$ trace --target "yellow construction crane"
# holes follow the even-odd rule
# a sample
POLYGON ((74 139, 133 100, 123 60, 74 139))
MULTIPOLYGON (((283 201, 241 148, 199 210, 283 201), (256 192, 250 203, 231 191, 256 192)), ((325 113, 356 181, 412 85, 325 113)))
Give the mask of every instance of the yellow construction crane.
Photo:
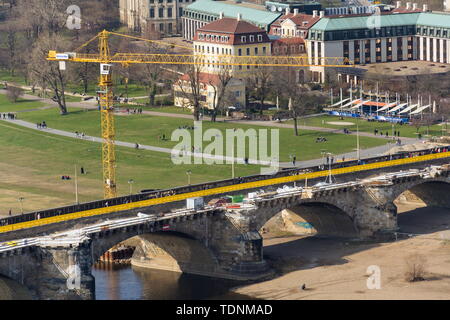
POLYGON ((161 54, 111 53, 108 40, 111 35, 149 42, 157 44, 192 50, 192 48, 164 42, 152 40, 111 32, 105 30, 72 52, 59 53, 55 51, 49 51, 47 60, 63 62, 100 63, 99 98, 101 117, 101 125, 103 142, 102 147, 102 157, 104 192, 104 198, 112 198, 117 196, 115 168, 116 164, 115 153, 115 134, 113 96, 113 87, 111 69, 112 64, 119 64, 126 66, 133 64, 162 64, 185 65, 203 65, 207 64, 221 66, 252 66, 305 67, 309 66, 330 67, 337 67, 350 66, 349 60, 337 57, 331 58, 319 58, 317 63, 310 63, 307 55, 295 56, 245 56, 190 54, 161 54), (98 39, 98 53, 92 54, 85 54, 77 52, 98 39), (214 60, 208 60, 212 56, 214 60))

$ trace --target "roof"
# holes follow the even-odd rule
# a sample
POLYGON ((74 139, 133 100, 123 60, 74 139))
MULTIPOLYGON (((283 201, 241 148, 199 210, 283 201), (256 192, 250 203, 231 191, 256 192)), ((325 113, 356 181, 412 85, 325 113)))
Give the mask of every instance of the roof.
POLYGON ((435 27, 450 28, 450 13, 436 12, 424 12, 419 15, 417 22, 418 25, 430 26, 435 27))
MULTIPOLYGON (((198 82, 200 83, 213 84, 219 84, 220 82, 219 76, 217 74, 207 73, 200 72, 198 75, 198 82)), ((184 73, 179 79, 185 81, 190 81, 190 76, 188 73, 184 73)))
POLYGON ((314 17, 311 15, 300 13, 295 14, 293 13, 289 13, 282 16, 277 19, 278 20, 271 25, 276 26, 280 26, 282 22, 283 22, 289 19, 290 20, 302 28, 308 29, 318 21, 320 20, 320 17, 314 17), (305 25, 304 22, 308 22, 305 25))
POLYGON ((267 11, 263 6, 261 10, 253 7, 246 6, 243 4, 233 4, 229 2, 225 1, 203 0, 198 0, 187 6, 185 10, 189 10, 212 15, 219 16, 222 11, 225 17, 229 17, 236 18, 239 12, 242 16, 242 20, 244 20, 265 28, 278 18, 282 14, 267 11))
MULTIPOLYGON (((382 13, 379 17, 380 27, 390 27, 412 25, 422 25, 445 28, 450 28, 450 14, 446 13, 430 12, 410 12, 406 13, 382 13)), ((338 16, 332 16, 323 18, 313 25, 311 30, 326 31, 360 29, 366 29, 377 20, 368 20, 370 19, 374 19, 374 15, 368 14, 369 15, 347 16, 340 17, 338 16)))
POLYGON ((339 17, 337 16, 321 18, 310 30, 327 31, 343 30, 362 29, 366 29, 378 21, 374 20, 379 18, 380 27, 387 27, 411 25, 415 25, 419 16, 422 13, 411 13, 383 14, 383 13, 379 16, 375 16, 371 14, 354 16, 347 16, 339 17))
POLYGON ((246 21, 240 20, 235 19, 237 18, 222 18, 222 19, 214 21, 204 26, 197 29, 199 31, 217 32, 222 33, 236 34, 259 33, 264 33, 266 31, 246 21))
POLYGON ((231 18, 224 18, 212 22, 196 30, 194 41, 197 41, 225 45, 223 44, 232 45, 245 45, 270 42, 269 38, 266 31, 248 22, 231 18), (243 35, 249 35, 248 37, 243 35))
POLYGON ((383 107, 383 106, 387 105, 387 103, 379 102, 369 101, 365 102, 358 99, 353 102, 355 105, 363 103, 364 105, 368 106, 372 106, 383 107))

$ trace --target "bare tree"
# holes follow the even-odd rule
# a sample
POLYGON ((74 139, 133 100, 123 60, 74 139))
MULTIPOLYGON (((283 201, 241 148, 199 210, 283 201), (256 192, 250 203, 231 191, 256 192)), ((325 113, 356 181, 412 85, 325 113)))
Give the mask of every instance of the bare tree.
POLYGON ((203 86, 201 76, 202 78, 201 65, 190 65, 182 78, 176 81, 175 85, 179 90, 184 101, 186 106, 192 106, 193 110, 194 121, 199 121, 200 117, 200 111, 202 107, 202 100, 204 100, 203 96, 201 91, 203 86))
POLYGON ((254 89, 250 91, 249 90, 249 94, 254 96, 259 102, 259 111, 261 115, 263 113, 264 103, 266 99, 270 93, 273 82, 273 78, 272 69, 267 67, 261 67, 251 73, 251 74, 247 79, 247 87, 254 89))
POLYGON ((16 103, 19 97, 22 96, 23 92, 23 88, 22 90, 21 88, 9 85, 6 90, 6 96, 9 101, 16 103))
POLYGON ((223 109, 227 96, 226 97, 227 85, 231 82, 232 78, 231 70, 228 68, 222 68, 218 75, 217 74, 218 81, 216 82, 211 79, 209 81, 209 85, 212 86, 214 92, 213 99, 213 106, 211 114, 211 121, 216 122, 217 115, 221 109, 223 109))
POLYGON ((9 22, 0 27, 0 32, 4 32, 6 35, 4 42, 7 49, 8 55, 8 59, 7 63, 9 71, 11 76, 15 76, 15 72, 18 59, 19 50, 18 45, 18 35, 19 29, 17 23, 14 21, 7 21, 9 22))
POLYGON ((60 68, 58 63, 49 61, 46 60, 49 50, 55 50, 64 51, 63 48, 65 45, 64 40, 59 36, 54 35, 50 36, 42 36, 36 44, 32 52, 32 57, 29 66, 30 79, 43 88, 49 87, 53 93, 53 100, 57 103, 62 115, 67 113, 66 101, 65 99, 66 75, 60 68))
MULTIPOLYGON (((146 87, 148 93, 149 99, 149 104, 154 107, 155 103, 156 95, 158 91, 158 83, 160 80, 163 70, 159 64, 146 64, 139 67, 134 74, 137 79, 140 83, 146 87)), ((166 48, 162 48, 152 43, 146 43, 146 53, 164 54, 170 51, 166 48)))

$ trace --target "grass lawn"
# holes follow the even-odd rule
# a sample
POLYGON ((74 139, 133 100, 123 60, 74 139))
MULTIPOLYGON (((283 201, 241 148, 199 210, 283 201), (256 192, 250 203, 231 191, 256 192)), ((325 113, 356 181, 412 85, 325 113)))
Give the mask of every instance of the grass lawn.
POLYGON ((184 114, 188 115, 192 115, 192 111, 190 109, 186 108, 182 108, 174 106, 165 106, 161 107, 157 106, 154 107, 146 106, 141 108, 143 108, 143 110, 150 111, 160 112, 169 113, 184 114))
POLYGON ((11 76, 9 71, 2 69, 0 69, 0 84, 2 89, 3 87, 3 82, 6 81, 9 83, 12 82, 23 85, 26 85, 25 80, 26 79, 22 76, 11 76))
POLYGON ((45 104, 41 102, 37 101, 33 101, 20 98, 18 100, 16 103, 12 102, 10 102, 4 94, 0 94, 0 112, 12 112, 26 110, 30 110, 38 108, 45 106, 45 104))
MULTIPOLYGON (((115 117, 116 125, 117 140, 148 145, 170 148, 178 144, 169 140, 174 129, 184 126, 193 126, 193 120, 145 115, 124 115, 115 117), (167 137, 165 141, 159 139, 163 134, 167 137)), ((301 130, 298 137, 293 136, 293 129, 279 129, 280 137, 280 155, 281 161, 289 161, 289 154, 296 154, 297 161, 321 158, 321 150, 325 149, 335 154, 349 152, 356 148, 356 136, 301 130), (316 143, 315 139, 320 136, 325 137, 329 141, 322 143, 316 143)), ((35 123, 45 121, 49 127, 75 132, 75 131, 84 132, 88 135, 100 136, 100 112, 92 110, 88 111, 70 107, 68 115, 60 116, 56 110, 42 110, 20 114, 19 119, 35 123)), ((214 128, 223 132, 227 129, 240 128, 245 130, 250 128, 263 129, 265 127, 240 124, 203 121, 203 130, 214 128)), ((368 148, 386 144, 386 140, 366 137, 360 137, 361 148, 368 148)), ((210 143, 206 142, 204 147, 210 143)))
MULTIPOLYGON (((79 169, 82 165, 88 173, 84 175, 78 175, 80 201, 88 201, 102 198, 101 144, 97 143, 58 136, 17 126, 12 124, 0 121, 0 215, 5 215, 11 207, 14 214, 20 211, 19 197, 24 197, 23 205, 25 211, 41 209, 71 204, 75 202, 74 187, 74 180, 66 181, 60 179, 62 175, 74 176, 75 164, 79 169)), ((129 190, 128 179, 134 179, 133 192, 148 188, 165 188, 187 184, 186 170, 192 170, 191 183, 197 183, 227 178, 231 177, 231 165, 174 165, 170 159, 170 155, 161 153, 117 147, 117 166, 118 190, 120 195, 128 194, 129 190)), ((256 166, 236 165, 236 175, 241 176, 258 173, 260 168, 256 166)))
MULTIPOLYGON (((326 115, 322 116, 312 117, 299 120, 300 125, 331 128, 336 129, 342 129, 346 128, 352 131, 356 131, 356 124, 358 124, 360 132, 364 132, 373 133, 375 128, 379 130, 377 131, 385 133, 387 130, 390 137, 392 134, 392 124, 385 122, 369 122, 363 119, 353 118, 344 118, 344 120, 340 120, 338 116, 331 116, 326 115), (329 122, 351 122, 355 125, 337 125, 326 123, 329 122)), ((406 124, 402 125, 395 124, 393 130, 400 131, 400 136, 405 137, 416 138, 417 136, 415 127, 406 124)), ((442 135, 442 127, 438 125, 434 125, 429 127, 429 134, 432 136, 438 136, 442 135)), ((427 127, 424 126, 420 128, 419 132, 423 135, 427 134, 427 127)), ((293 125, 293 120, 285 122, 293 125)))
MULTIPOLYGON (((143 87, 136 84, 128 84, 128 97, 140 97, 148 95, 147 88, 143 87)), ((114 94, 118 96, 121 95, 126 98, 126 90, 125 85, 122 85, 114 83, 114 94)), ((74 93, 72 92, 82 93, 84 90, 82 86, 77 84, 68 84, 66 89, 68 93, 74 93)), ((87 94, 93 96, 97 96, 98 87, 97 83, 94 82, 89 85, 87 94)))

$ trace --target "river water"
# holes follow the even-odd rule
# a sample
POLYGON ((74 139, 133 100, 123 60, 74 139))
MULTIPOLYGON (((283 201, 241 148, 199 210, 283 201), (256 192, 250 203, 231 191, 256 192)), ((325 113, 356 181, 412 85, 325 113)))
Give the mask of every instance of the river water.
POLYGON ((230 292, 230 289, 243 284, 240 282, 166 271, 139 268, 128 266, 96 264, 92 270, 92 273, 95 278, 97 300, 195 300, 222 299, 230 300, 245 299, 251 299, 248 297, 230 292))

